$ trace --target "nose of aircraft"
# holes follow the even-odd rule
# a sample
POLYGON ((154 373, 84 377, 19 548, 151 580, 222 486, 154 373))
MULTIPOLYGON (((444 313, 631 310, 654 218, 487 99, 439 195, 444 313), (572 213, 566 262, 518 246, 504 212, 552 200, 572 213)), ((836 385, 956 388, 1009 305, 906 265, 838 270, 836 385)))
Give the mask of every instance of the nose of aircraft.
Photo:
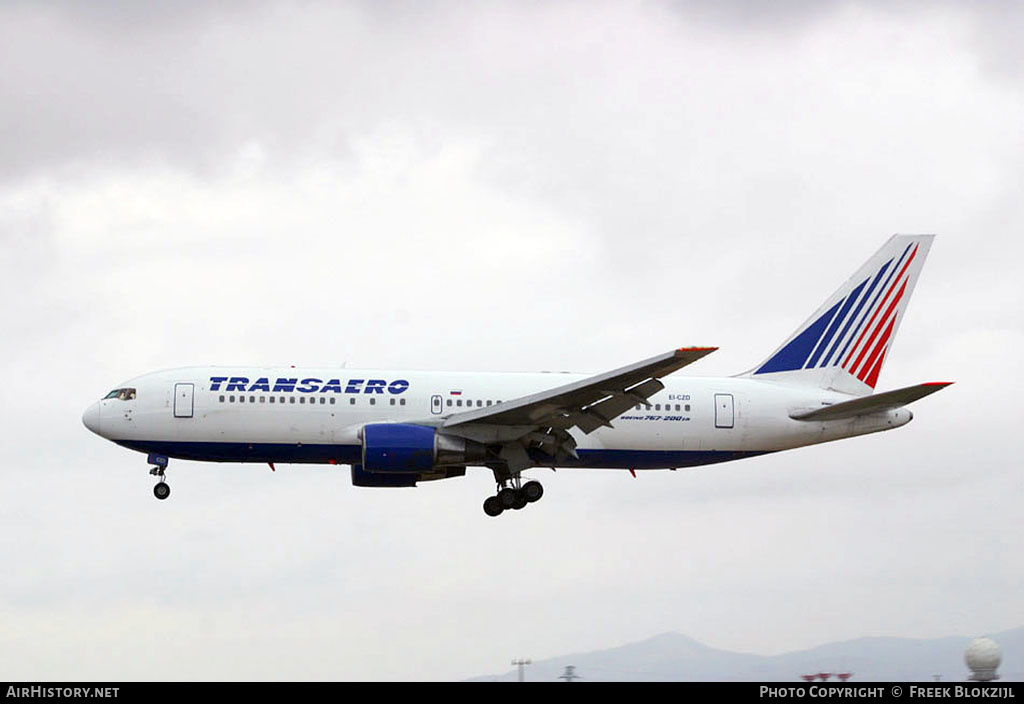
POLYGON ((98 401, 87 408, 83 414, 82 419, 83 423, 89 430, 98 435, 100 434, 100 405, 98 401))

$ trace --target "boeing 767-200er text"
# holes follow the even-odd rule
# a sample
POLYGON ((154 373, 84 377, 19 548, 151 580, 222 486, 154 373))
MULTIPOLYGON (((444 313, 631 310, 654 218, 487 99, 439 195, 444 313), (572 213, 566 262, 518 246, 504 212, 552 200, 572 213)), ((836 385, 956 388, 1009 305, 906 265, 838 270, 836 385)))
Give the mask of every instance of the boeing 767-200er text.
POLYGON ((938 381, 880 393, 873 392, 934 236, 897 235, 893 237, 764 361, 746 373, 724 378, 668 376, 717 348, 684 347, 599 375, 354 370, 341 368, 191 367, 146 374, 121 384, 87 409, 82 420, 89 430, 120 445, 149 455, 157 498, 166 499, 171 491, 163 479, 169 458, 221 462, 348 464, 353 485, 364 487, 413 487, 419 482, 464 476, 467 466, 483 466, 493 471, 497 490, 482 506, 491 517, 538 500, 544 492, 539 481, 522 481, 522 471, 537 467, 614 468, 634 470, 669 469, 717 463, 897 428, 913 418, 906 405, 949 385, 938 381))

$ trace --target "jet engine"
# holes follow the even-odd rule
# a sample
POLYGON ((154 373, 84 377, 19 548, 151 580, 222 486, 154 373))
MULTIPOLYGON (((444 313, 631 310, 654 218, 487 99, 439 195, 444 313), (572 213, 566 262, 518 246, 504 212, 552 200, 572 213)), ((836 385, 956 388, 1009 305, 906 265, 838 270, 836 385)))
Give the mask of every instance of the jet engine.
POLYGON ((371 473, 394 474, 418 474, 429 475, 446 466, 460 466, 483 461, 487 457, 486 446, 481 443, 456 436, 441 434, 434 427, 397 423, 378 423, 365 425, 361 430, 362 452, 362 471, 371 473))

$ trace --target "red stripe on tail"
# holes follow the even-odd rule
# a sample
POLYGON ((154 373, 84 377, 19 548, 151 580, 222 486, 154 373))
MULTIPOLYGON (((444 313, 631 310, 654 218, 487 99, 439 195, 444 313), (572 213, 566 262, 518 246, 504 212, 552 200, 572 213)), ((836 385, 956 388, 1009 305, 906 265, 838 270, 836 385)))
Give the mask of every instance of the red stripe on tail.
MULTIPOLYGON (((875 369, 875 363, 884 349, 891 335, 894 325, 897 316, 893 315, 886 330, 878 341, 874 349, 862 368, 858 377, 862 382, 873 371, 877 380, 877 372, 880 369, 875 369)), ((868 385, 873 387, 873 383, 868 385)))
POLYGON ((855 363, 852 369, 848 366, 850 361, 864 337, 870 329, 875 319, 884 306, 885 302, 889 297, 906 270, 915 257, 918 250, 919 245, 915 245, 910 256, 904 264, 875 310, 867 324, 863 328, 862 332, 856 342, 852 347, 847 357, 842 366, 848 369, 852 374, 857 365, 855 363))
POLYGON ((872 369, 871 372, 864 381, 868 385, 872 388, 875 388, 879 374, 881 368, 885 357, 886 352, 883 351, 875 365, 872 369))
MULTIPOLYGON (((904 280, 903 285, 886 310, 885 314, 882 317, 861 350, 855 362, 848 369, 851 374, 855 373, 881 329, 892 312, 901 299, 906 289, 907 280, 904 280)), ((892 326, 896 316, 894 315, 891 320, 887 334, 891 332, 892 326)), ((869 363, 864 366, 870 366, 870 361, 869 363)))

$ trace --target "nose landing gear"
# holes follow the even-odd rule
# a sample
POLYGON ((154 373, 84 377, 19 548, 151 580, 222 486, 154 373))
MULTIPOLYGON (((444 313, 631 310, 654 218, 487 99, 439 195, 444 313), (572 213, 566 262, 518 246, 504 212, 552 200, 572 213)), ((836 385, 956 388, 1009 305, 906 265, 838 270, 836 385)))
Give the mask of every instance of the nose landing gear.
POLYGON ((168 462, 168 458, 162 455, 150 454, 147 459, 150 464, 154 465, 150 470, 150 474, 159 478, 158 482, 154 487, 153 492, 156 498, 160 500, 164 500, 168 498, 170 494, 170 487, 164 480, 165 476, 165 472, 168 462))
POLYGON ((164 500, 168 498, 170 494, 170 486, 164 481, 165 473, 164 467, 157 466, 150 469, 150 474, 159 477, 159 482, 154 486, 153 493, 157 499, 164 500))

